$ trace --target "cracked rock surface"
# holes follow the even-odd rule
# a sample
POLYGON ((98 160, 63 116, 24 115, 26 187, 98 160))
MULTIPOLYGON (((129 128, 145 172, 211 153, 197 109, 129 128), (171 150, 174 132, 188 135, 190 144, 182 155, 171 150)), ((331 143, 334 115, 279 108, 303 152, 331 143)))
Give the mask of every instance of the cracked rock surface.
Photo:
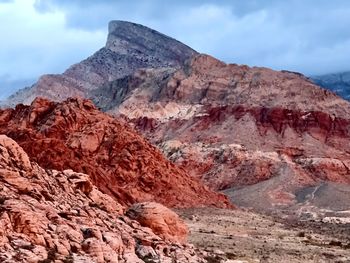
POLYGON ((144 227, 137 221, 130 218, 124 214, 126 208, 109 196, 99 191, 92 183, 88 175, 67 170, 61 172, 53 170, 45 170, 35 163, 30 161, 27 155, 18 144, 6 136, 0 134, 0 262, 128 262, 132 263, 141 262, 174 262, 205 262, 197 253, 192 246, 182 243, 187 232, 182 231, 176 232, 172 226, 176 225, 179 229, 185 225, 172 211, 156 203, 147 206, 149 214, 153 210, 162 212, 153 219, 162 223, 161 227, 154 225, 150 228, 144 227), (167 223, 167 217, 172 219, 170 226, 172 231, 162 232, 167 223), (158 231, 153 232, 152 227, 158 231))

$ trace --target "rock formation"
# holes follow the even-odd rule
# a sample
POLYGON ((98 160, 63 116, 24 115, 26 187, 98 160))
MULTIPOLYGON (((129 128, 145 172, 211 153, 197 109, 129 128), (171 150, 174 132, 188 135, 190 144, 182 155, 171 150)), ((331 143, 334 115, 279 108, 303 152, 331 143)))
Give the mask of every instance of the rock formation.
POLYGON ((135 132, 126 124, 112 117, 97 110, 89 100, 71 99, 61 103, 56 103, 43 99, 38 98, 29 106, 18 105, 15 109, 0 111, 0 133, 5 134, 15 140, 27 152, 31 159, 44 168, 49 169, 64 170, 69 169, 88 174, 94 184, 103 192, 115 198, 118 202, 127 205, 137 202, 156 201, 168 206, 184 207, 208 205, 223 207, 231 207, 224 195, 215 193, 204 186, 198 180, 191 177, 172 163, 164 158, 160 151, 135 132))
POLYGON ((319 184, 325 181, 350 184, 349 146, 350 104, 334 94, 315 85, 302 75, 291 72, 279 72, 264 68, 242 66, 224 63, 206 55, 199 55, 187 63, 185 67, 174 72, 155 70, 140 70, 121 84, 111 85, 110 89, 123 94, 106 104, 99 96, 94 102, 103 109, 115 115, 123 116, 164 152, 169 159, 179 164, 194 177, 199 178, 214 190, 225 190, 244 206, 274 207, 278 205, 291 205, 296 203, 296 193, 301 189, 319 184))
MULTIPOLYGON (((91 98, 98 108, 120 117, 135 127, 164 152, 170 160, 174 161, 195 178, 200 179, 214 190, 225 190, 242 205, 263 208, 290 205, 299 202, 297 196, 300 191, 328 182, 348 185, 350 181, 350 147, 349 142, 350 104, 330 91, 321 88, 299 73, 224 63, 208 55, 199 54, 185 46, 156 32, 138 25, 122 22, 111 23, 107 46, 88 59, 71 67, 62 75, 55 76, 53 80, 42 78, 31 90, 33 97, 25 96, 30 100, 39 94, 60 101, 60 94, 67 96, 78 95, 91 98), (122 57, 132 57, 130 64, 124 63, 122 57), (149 64, 139 62, 143 60, 153 61, 149 64)), ((66 168, 78 166, 82 172, 95 171, 93 178, 101 173, 94 168, 70 161, 66 168)), ((29 154, 43 165, 53 158, 37 151, 29 154)), ((23 145, 29 137, 22 131, 13 136, 23 145)), ((80 147, 79 139, 69 136, 68 148, 80 147)), ((149 180, 145 179, 142 192, 153 193, 149 185, 149 180)), ((94 144, 83 151, 94 151, 99 144, 94 144)), ((13 101, 26 101, 19 95, 14 95, 13 101)), ((12 116, 20 116, 21 107, 12 116)), ((4 113, 2 118, 4 125, 8 122, 4 113)), ((44 128, 40 128, 41 134, 49 134, 44 128)), ((114 190, 102 189, 115 196, 114 190)), ((88 141, 92 140, 95 135, 89 134, 88 141)), ((32 150, 27 141, 26 149, 32 150)), ((19 121, 15 126, 23 126, 19 121)), ((135 200, 142 201, 133 194, 135 200)), ((174 199, 170 205, 176 205, 174 199)))
POLYGON ((10 138, 0 134, 0 262, 7 262, 92 262, 126 262, 130 263, 145 262, 205 262, 191 246, 178 243, 184 240, 186 233, 179 227, 184 224, 171 211, 156 203, 144 204, 148 211, 138 211, 141 218, 145 212, 154 216, 153 228, 157 230, 157 235, 149 227, 144 227, 138 222, 124 215, 125 207, 109 196, 99 191, 93 184, 88 175, 67 170, 61 171, 45 170, 30 160, 26 153, 10 138), (163 222, 168 222, 171 230, 164 229, 163 222), (155 215, 159 211, 163 212, 155 215), (170 217, 171 222, 167 221, 170 217))
POLYGON ((197 53, 197 52, 176 40, 162 34, 156 31, 141 25, 124 21, 111 21, 109 24, 109 31, 106 45, 90 57, 83 61, 72 66, 60 75, 43 75, 32 87, 21 90, 9 98, 4 104, 14 106, 20 103, 29 104, 38 96, 47 98, 56 101, 62 101, 70 97, 81 96, 79 97, 89 98, 91 92, 105 85, 114 80, 119 79, 134 73, 137 69, 144 68, 178 68, 182 66, 185 61, 197 53))
POLYGON ((151 202, 146 203, 137 203, 130 207, 126 213, 130 218, 136 220, 143 226, 151 228, 153 232, 161 236, 162 238, 176 242, 181 242, 183 243, 187 241, 188 229, 184 222, 180 219, 178 215, 167 208, 157 203, 151 202))

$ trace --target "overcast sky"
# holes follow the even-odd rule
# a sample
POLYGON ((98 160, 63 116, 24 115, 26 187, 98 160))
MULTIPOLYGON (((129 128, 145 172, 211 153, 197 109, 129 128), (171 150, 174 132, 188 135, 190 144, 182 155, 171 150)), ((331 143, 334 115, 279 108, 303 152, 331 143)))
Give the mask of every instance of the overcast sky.
POLYGON ((160 0, 12 0, 0 0, 0 99, 8 95, 15 89, 34 82, 41 75, 47 73, 61 73, 69 66, 87 57, 104 45, 107 34, 107 25, 110 20, 127 20, 145 25, 178 39, 200 52, 207 53, 227 62, 270 67, 278 70, 283 69, 301 72, 307 75, 321 74, 346 70, 350 70, 350 0, 220 0, 215 1, 183 0, 170 1, 160 0))

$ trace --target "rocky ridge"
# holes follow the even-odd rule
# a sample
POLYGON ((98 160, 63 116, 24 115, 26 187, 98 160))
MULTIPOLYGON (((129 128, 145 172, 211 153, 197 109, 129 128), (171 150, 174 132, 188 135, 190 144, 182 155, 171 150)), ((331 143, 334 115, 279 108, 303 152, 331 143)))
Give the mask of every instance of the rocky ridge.
POLYGON ((136 202, 155 201, 171 207, 211 206, 232 207, 224 195, 212 192, 198 180, 191 177, 184 171, 163 157, 160 151, 149 143, 126 124, 108 115, 97 110, 91 101, 79 99, 69 99, 61 103, 57 103, 38 98, 29 106, 19 105, 14 109, 0 111, 0 133, 5 134, 13 139, 25 150, 32 160, 36 162, 45 169, 55 169, 60 171, 69 169, 89 175, 93 184, 97 186, 102 192, 111 196, 120 203, 124 205, 129 205, 136 202))
POLYGON ((88 175, 67 170, 61 171, 43 169, 35 163, 30 161, 28 156, 16 142, 4 135, 0 135, 0 262, 7 262, 127 262, 131 263, 144 262, 207 262, 189 245, 185 244, 187 233, 187 228, 181 219, 173 212, 159 204, 153 203, 138 204, 143 207, 142 211, 133 209, 134 217, 147 219, 149 214, 153 214, 151 228, 142 226, 139 222, 130 218, 124 214, 126 208, 108 195, 102 193, 94 186, 88 175))
POLYGON ((123 116, 164 152, 170 160, 174 161, 195 177, 200 179, 213 189, 218 190, 233 189, 225 193, 233 194, 241 205, 265 209, 297 203, 296 192, 306 187, 316 186, 323 182, 334 182, 348 185, 350 181, 349 144, 350 104, 334 94, 315 85, 302 75, 291 72, 279 72, 264 68, 241 66, 233 64, 226 64, 207 55, 198 55, 186 64, 185 67, 172 73, 153 70, 142 70, 129 77, 124 84, 113 87, 120 92, 125 92, 121 100, 106 105, 95 99, 96 104, 114 115, 123 116), (255 198, 244 201, 246 196, 255 196, 255 198), (256 191, 261 188, 266 190, 256 191))
POLYGON ((197 52, 180 42, 154 30, 141 25, 125 21, 111 21, 109 24, 109 30, 106 45, 90 57, 72 66, 62 74, 50 75, 44 75, 31 87, 19 91, 4 102, 5 105, 14 106, 20 103, 29 104, 37 97, 44 97, 54 101, 62 101, 70 97, 78 97, 89 98, 94 95, 89 94, 112 81, 129 75, 141 68, 178 68, 182 66, 184 62, 197 53, 197 52))

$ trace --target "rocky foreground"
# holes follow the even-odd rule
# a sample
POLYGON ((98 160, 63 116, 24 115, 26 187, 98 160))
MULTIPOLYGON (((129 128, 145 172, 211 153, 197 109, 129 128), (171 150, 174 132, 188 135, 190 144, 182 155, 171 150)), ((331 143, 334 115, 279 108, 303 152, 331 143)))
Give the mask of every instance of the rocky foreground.
POLYGON ((157 203, 148 203, 136 204, 128 209, 109 196, 99 191, 92 183, 88 175, 67 170, 62 171, 50 170, 45 170, 35 163, 30 161, 27 155, 17 143, 4 135, 0 135, 0 262, 79 262, 83 263, 92 262, 127 262, 131 263, 144 262, 207 262, 199 257, 193 247, 185 244, 187 236, 187 227, 175 213, 157 203))

